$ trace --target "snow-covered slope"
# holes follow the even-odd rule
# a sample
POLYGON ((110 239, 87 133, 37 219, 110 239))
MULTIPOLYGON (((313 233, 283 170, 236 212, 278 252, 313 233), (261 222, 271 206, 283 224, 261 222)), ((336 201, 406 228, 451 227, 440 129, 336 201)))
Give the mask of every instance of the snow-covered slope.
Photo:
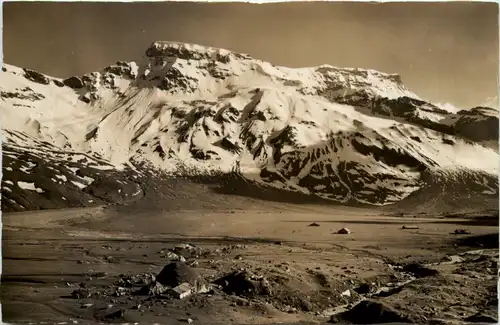
MULTIPOLYGON (((84 154, 97 162, 94 167, 112 165, 114 170, 135 171, 140 163, 174 174, 237 173, 255 183, 317 196, 339 202, 355 202, 382 205, 397 202, 425 186, 421 173, 457 176, 464 172, 475 175, 487 195, 498 195, 498 152, 483 145, 483 141, 498 140, 498 117, 486 108, 451 113, 421 99, 405 87, 398 75, 369 70, 336 68, 331 66, 295 69, 280 67, 238 53, 196 45, 171 42, 155 42, 147 49, 145 57, 135 62, 119 62, 100 71, 63 80, 49 77, 35 71, 4 65, 0 80, 4 149, 29 151, 38 150, 61 166, 69 163, 68 157, 84 154), (484 131, 485 119, 489 129, 484 131)), ((14 182, 4 177, 2 194, 8 197, 14 182)), ((49 191, 34 183, 34 192, 49 191)), ((29 208, 18 201, 16 209, 29 208)))

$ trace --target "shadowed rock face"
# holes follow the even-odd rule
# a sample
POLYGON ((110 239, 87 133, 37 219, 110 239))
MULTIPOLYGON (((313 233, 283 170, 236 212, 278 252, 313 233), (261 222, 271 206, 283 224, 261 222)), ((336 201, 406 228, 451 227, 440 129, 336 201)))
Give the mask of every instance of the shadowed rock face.
POLYGON ((35 71, 6 66, 0 83, 2 95, 4 150, 13 154, 4 161, 4 190, 6 199, 1 202, 8 211, 54 207, 50 200, 71 206, 90 204, 131 202, 144 196, 144 175, 162 172, 168 175, 196 177, 202 175, 214 176, 234 173, 259 188, 269 188, 337 203, 384 205, 397 203, 428 186, 429 179, 444 177, 453 185, 465 174, 482 195, 495 197, 498 193, 498 182, 493 181, 499 169, 493 162, 499 154, 483 146, 482 142, 498 139, 498 118, 491 109, 479 107, 453 114, 420 99, 404 86, 399 76, 364 69, 344 69, 327 66, 297 70, 278 67, 242 54, 191 44, 155 42, 147 49, 145 59, 135 62, 118 62, 99 71, 58 81, 35 71), (34 184, 18 187, 18 181, 33 183, 36 176, 15 170, 20 163, 15 160, 21 156, 37 161, 37 171, 43 174, 34 184), (95 162, 92 167, 73 159, 80 154, 95 162), (69 179, 63 183, 53 181, 57 175, 69 179), (148 166, 143 171, 136 166, 148 166))
POLYGON ((64 85, 65 85, 71 88, 76 89, 83 88, 84 86, 84 85, 81 79, 73 76, 64 80, 63 81, 64 85))
POLYGON ((451 135, 457 135, 473 141, 498 141, 498 112, 493 109, 485 107, 478 107, 453 113, 447 111, 425 101, 405 96, 397 98, 386 98, 372 95, 363 91, 351 95, 338 97, 332 100, 342 103, 369 109, 374 113, 392 118, 396 117, 417 125, 439 132, 451 135))
POLYGON ((499 135, 499 125, 498 112, 490 108, 481 107, 477 107, 467 111, 459 111, 460 118, 456 121, 454 127, 457 133, 458 134, 474 141, 498 141, 499 135))

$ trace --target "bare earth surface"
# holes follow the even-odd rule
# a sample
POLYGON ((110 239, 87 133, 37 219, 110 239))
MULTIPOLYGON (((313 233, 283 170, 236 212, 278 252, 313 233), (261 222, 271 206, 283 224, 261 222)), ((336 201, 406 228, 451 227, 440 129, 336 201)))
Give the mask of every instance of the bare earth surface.
MULTIPOLYGON (((11 213, 3 215, 3 268, 1 297, 3 321, 17 323, 46 321, 76 323, 98 322, 228 324, 322 323, 331 322, 362 323, 405 322, 432 323, 495 322, 497 311, 498 216, 448 218, 429 215, 392 216, 375 210, 349 207, 262 203, 238 209, 217 208, 139 211, 123 214, 124 207, 103 207, 11 213), (155 278, 166 265, 179 259, 204 285, 205 291, 179 300, 164 292, 155 292, 155 278), (455 229, 467 229, 471 234, 454 234, 455 229), (344 226, 353 233, 336 234, 344 226)), ((179 282, 192 280, 187 276, 179 282)))

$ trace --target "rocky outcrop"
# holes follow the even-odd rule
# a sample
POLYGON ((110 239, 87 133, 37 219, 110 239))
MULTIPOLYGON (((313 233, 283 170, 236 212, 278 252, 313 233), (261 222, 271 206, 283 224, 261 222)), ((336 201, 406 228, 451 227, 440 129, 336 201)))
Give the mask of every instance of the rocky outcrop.
POLYGON ((65 85, 73 89, 79 89, 84 87, 83 81, 78 77, 73 76, 64 80, 63 81, 64 85, 65 85))
POLYGON ((25 78, 29 80, 43 85, 47 85, 50 83, 50 79, 41 73, 30 69, 23 69, 25 78))
POLYGON ((485 107, 476 107, 470 110, 463 110, 458 112, 459 118, 455 123, 454 126, 456 133, 473 141, 492 141, 490 140, 498 141, 499 137, 499 123, 498 112, 493 109, 485 107))

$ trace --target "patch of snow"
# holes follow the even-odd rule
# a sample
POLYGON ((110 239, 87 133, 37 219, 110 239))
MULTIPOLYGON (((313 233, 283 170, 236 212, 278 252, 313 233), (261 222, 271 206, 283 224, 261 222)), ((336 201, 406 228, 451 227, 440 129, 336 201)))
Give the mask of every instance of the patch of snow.
POLYGON ((23 189, 28 190, 35 191, 39 193, 43 193, 44 191, 43 189, 39 188, 36 187, 34 182, 30 182, 18 181, 17 183, 18 187, 22 188, 23 189))
POLYGON ((18 181, 17 183, 18 187, 23 188, 21 189, 36 191, 36 188, 34 182, 28 182, 18 181))
POLYGON ((58 179, 62 180, 63 182, 67 182, 68 180, 66 176, 65 175, 61 175, 55 174, 54 176, 58 179))
POLYGON ((89 185, 93 182, 94 182, 94 179, 90 177, 86 176, 84 176, 82 177, 85 182, 89 185))
POLYGON ((24 165, 19 168, 19 170, 27 174, 30 174, 30 170, 36 166, 37 165, 28 161, 26 161, 24 165))
POLYGON ((136 196, 140 194, 142 190, 140 189, 142 188, 138 188, 138 190, 132 194, 132 196, 136 196))
POLYGON ((442 109, 451 113, 456 113, 461 110, 464 109, 458 107, 453 104, 449 103, 435 103, 435 104, 438 108, 442 109))
POLYGON ((350 297, 351 295, 351 293, 349 289, 345 290, 345 291, 341 293, 341 297, 342 296, 350 297))
POLYGON ((83 189, 86 187, 88 186, 85 184, 79 183, 81 182, 71 181, 71 183, 78 187, 78 188, 83 189))

